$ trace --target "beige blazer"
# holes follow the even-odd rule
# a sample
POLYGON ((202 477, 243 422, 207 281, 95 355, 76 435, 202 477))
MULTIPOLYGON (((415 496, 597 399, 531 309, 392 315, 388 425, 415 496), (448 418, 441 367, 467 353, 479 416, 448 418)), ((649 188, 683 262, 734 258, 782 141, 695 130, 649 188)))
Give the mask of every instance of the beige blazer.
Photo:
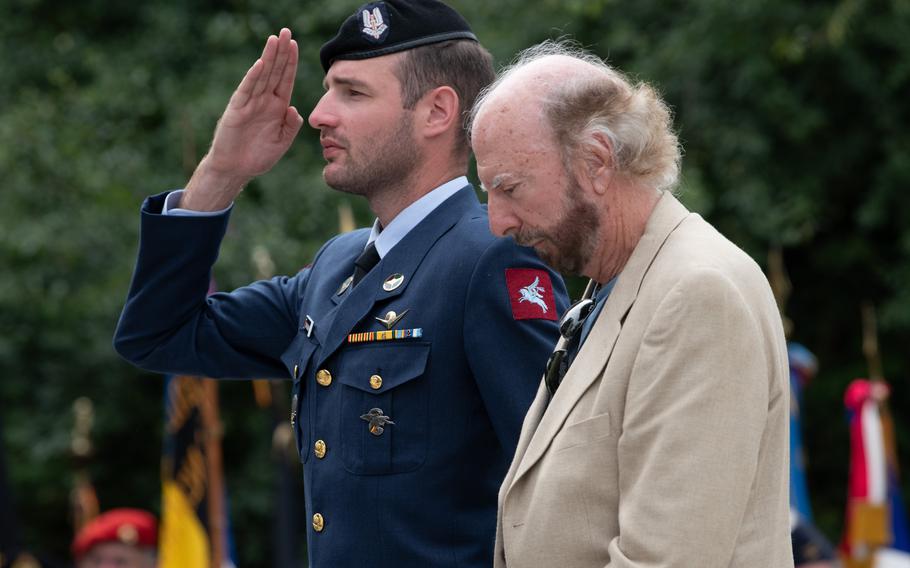
POLYGON ((690 213, 668 192, 655 207, 645 230, 584 344, 551 401, 543 384, 525 419, 516 454, 500 491, 494 566, 514 568, 596 567, 625 568, 792 568, 788 510, 788 363, 781 321, 766 279, 756 263, 696 214, 690 213))

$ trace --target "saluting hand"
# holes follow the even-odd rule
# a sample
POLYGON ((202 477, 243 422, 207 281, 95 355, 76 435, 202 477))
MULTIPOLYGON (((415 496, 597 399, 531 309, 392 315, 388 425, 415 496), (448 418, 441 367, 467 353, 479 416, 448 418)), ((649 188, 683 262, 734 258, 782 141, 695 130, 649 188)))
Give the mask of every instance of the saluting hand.
POLYGON ((187 186, 180 207, 203 211, 218 210, 227 207, 251 179, 268 171, 284 155, 303 124, 303 118, 290 103, 298 61, 298 47, 288 28, 283 28, 277 37, 273 35, 268 38, 261 57, 251 66, 231 98, 216 128, 210 150, 200 163, 187 186))

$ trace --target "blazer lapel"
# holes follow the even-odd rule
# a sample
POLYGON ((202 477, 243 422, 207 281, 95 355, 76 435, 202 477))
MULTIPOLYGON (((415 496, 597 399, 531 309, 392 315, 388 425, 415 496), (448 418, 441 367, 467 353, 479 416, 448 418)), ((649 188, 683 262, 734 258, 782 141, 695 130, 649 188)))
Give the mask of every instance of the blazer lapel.
MULTIPOLYGON (((528 421, 532 416, 529 411, 521 436, 530 438, 523 456, 521 442, 514 461, 517 465, 512 483, 516 482, 539 461, 565 422, 574 406, 595 380, 600 377, 608 361, 621 329, 622 323, 635 300, 645 275, 667 238, 689 213, 669 192, 664 192, 655 207, 649 219, 644 233, 618 279, 589 335, 549 404, 544 407, 535 429, 528 421)), ((537 406, 540 396, 539 392, 532 409, 537 406)))
POLYGON ((344 342, 347 336, 370 311, 376 302, 383 301, 402 294, 411 281, 418 267, 433 244, 463 217, 465 213, 473 207, 479 208, 479 202, 470 184, 459 191, 436 208, 390 250, 386 256, 352 289, 344 293, 349 296, 335 308, 336 314, 326 333, 321 356, 324 361, 344 342), (385 290, 382 285, 388 276, 402 274, 402 283, 392 290, 385 290))

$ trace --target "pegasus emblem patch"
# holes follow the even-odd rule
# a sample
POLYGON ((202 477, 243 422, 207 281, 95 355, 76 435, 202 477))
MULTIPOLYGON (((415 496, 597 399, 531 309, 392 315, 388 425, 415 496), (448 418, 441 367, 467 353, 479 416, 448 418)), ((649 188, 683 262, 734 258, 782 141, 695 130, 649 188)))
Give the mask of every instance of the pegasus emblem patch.
POLYGON ((529 302, 540 306, 544 313, 548 313, 548 307, 542 295, 546 290, 541 286, 539 286, 540 279, 538 275, 531 284, 522 288, 519 290, 520 294, 519 303, 525 302, 529 302))
POLYGON ((529 319, 538 319, 557 320, 556 309, 551 281, 548 273, 538 269, 506 269, 506 282, 509 293, 513 315, 516 320, 529 319))
POLYGON ((387 25, 388 15, 384 3, 378 3, 365 6, 362 12, 362 20, 363 26, 361 32, 372 42, 378 43, 384 40, 390 27, 387 25))

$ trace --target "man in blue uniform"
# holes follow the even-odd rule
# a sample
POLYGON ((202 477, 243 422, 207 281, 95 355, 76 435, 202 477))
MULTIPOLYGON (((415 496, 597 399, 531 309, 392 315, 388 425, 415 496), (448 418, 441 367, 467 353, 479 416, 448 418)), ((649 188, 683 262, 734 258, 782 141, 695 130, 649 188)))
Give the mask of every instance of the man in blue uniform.
POLYGON ((377 219, 372 229, 337 236, 324 245, 310 265, 295 276, 276 278, 205 298, 209 280, 233 201, 248 180, 269 170, 286 151, 304 121, 290 102, 298 51, 289 29, 269 38, 260 59, 247 71, 217 126, 211 148, 184 190, 151 197, 143 204, 139 255, 131 288, 115 337, 117 352, 137 365, 154 371, 226 377, 292 377, 293 385, 291 417, 303 466, 311 566, 489 566, 492 558, 497 490, 516 446, 519 430, 557 333, 555 321, 566 305, 563 283, 530 250, 490 234, 486 213, 465 177, 469 154, 462 116, 493 75, 490 58, 459 14, 440 1, 392 0, 361 6, 321 50, 326 92, 308 118, 311 126, 320 130, 328 185, 366 197, 377 219))

